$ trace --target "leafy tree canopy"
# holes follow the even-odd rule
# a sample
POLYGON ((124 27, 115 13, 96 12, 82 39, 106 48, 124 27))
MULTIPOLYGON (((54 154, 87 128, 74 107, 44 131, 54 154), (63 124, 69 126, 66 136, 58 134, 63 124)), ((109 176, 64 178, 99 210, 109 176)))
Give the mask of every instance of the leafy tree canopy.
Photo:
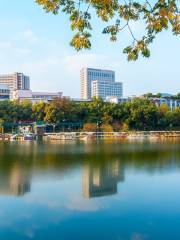
POLYGON ((117 104, 104 102, 100 99, 95 98, 90 102, 84 102, 80 103, 74 102, 66 98, 54 99, 51 103, 39 102, 33 105, 28 101, 18 102, 20 101, 0 101, 0 133, 3 125, 5 127, 5 131, 11 130, 10 126, 14 124, 15 125, 21 122, 25 124, 31 122, 44 121, 49 124, 58 125, 62 130, 63 124, 83 122, 84 127, 84 131, 97 131, 101 130, 107 132, 111 132, 113 128, 115 131, 142 130, 159 130, 180 129, 180 106, 171 111, 167 105, 163 104, 160 106, 156 106, 155 102, 151 99, 136 98, 132 102, 124 103, 119 103, 117 104))
POLYGON ((122 1, 118 0, 36 0, 36 2, 44 8, 48 12, 55 14, 62 12, 69 15, 70 23, 72 29, 75 33, 70 43, 74 48, 78 50, 91 48, 91 37, 92 25, 91 21, 93 9, 94 10, 98 18, 107 23, 107 25, 102 32, 109 35, 111 41, 116 41, 118 38, 118 34, 125 29, 129 31, 130 36, 132 37, 132 41, 130 45, 124 48, 123 52, 126 54, 129 61, 138 59, 139 53, 144 57, 149 57, 150 55, 149 44, 152 43, 156 35, 162 31, 171 28, 173 34, 178 35, 180 32, 180 14, 178 0, 141 0, 143 1, 135 0, 126 0, 122 1), (138 39, 132 31, 131 24, 136 21, 144 21, 145 27, 142 38, 138 39))

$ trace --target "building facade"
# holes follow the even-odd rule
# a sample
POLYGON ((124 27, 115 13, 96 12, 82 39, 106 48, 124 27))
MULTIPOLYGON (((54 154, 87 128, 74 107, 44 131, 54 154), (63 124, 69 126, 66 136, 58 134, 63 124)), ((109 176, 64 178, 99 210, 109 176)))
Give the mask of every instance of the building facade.
POLYGON ((10 98, 10 90, 8 86, 6 85, 1 85, 0 83, 0 101, 3 100, 9 100, 10 98))
POLYGON ((32 97, 35 101, 35 99, 39 99, 47 101, 51 101, 56 98, 62 98, 63 93, 61 92, 54 93, 52 92, 32 92, 32 97))
POLYGON ((81 87, 81 99, 88 100, 90 100, 91 99, 93 95, 92 90, 92 82, 95 81, 103 81, 108 83, 113 82, 111 83, 115 82, 115 72, 110 70, 105 70, 89 68, 83 68, 80 73, 81 87))
POLYGON ((63 94, 62 92, 52 93, 54 92, 33 92, 30 90, 14 90, 12 96, 12 100, 21 100, 29 99, 32 103, 41 102, 50 102, 54 99, 57 98, 61 98, 63 94))
POLYGON ((122 103, 132 102, 135 98, 139 98, 137 96, 133 96, 123 97, 117 98, 119 97, 115 97, 111 96, 113 97, 108 97, 106 98, 106 102, 114 103, 118 104, 116 103, 124 104, 122 103))
POLYGON ((1 85, 5 85, 9 87, 10 92, 10 96, 12 99, 12 94, 14 90, 29 90, 30 88, 30 81, 29 77, 25 75, 22 73, 13 73, 15 74, 0 75, 0 83, 1 85))
POLYGON ((118 98, 121 98, 123 93, 123 89, 122 84, 121 82, 116 82, 100 80, 94 80, 96 81, 92 81, 92 97, 100 97, 104 100, 106 100, 106 98, 110 96, 114 96, 118 98))
MULTIPOLYGON (((171 97, 166 98, 164 97, 159 98, 155 97, 152 97, 148 99, 155 103, 156 106, 167 105, 168 107, 171 111, 177 108, 178 107, 180 107, 180 100, 178 99, 173 98, 173 96, 171 97)), ((140 97, 132 96, 130 97, 119 98, 115 97, 107 97, 106 100, 108 102, 115 103, 119 103, 121 104, 134 101, 136 98, 140 98, 144 99, 144 97, 140 97)))
POLYGON ((168 106, 170 110, 174 110, 175 108, 180 107, 180 100, 171 98, 152 98, 152 99, 158 107, 159 106, 160 106, 164 104, 168 106))

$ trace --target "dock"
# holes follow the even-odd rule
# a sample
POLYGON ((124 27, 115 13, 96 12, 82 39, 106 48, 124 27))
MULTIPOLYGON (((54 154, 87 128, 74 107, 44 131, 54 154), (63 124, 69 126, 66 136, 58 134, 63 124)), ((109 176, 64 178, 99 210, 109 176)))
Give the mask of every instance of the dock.
MULTIPOLYGON (((69 132, 49 133, 44 133, 42 137, 43 141, 65 141, 70 140, 68 141, 80 140, 84 140, 82 141, 95 139, 112 140, 140 140, 144 140, 148 139, 153 140, 160 139, 158 140, 173 138, 173 139, 178 138, 180 139, 180 131, 130 131, 128 132, 69 132)), ((28 138, 21 134, 20 134, 15 137, 11 134, 0 134, 0 141, 21 141, 32 140, 36 140, 38 135, 33 135, 36 137, 34 138, 28 138)))
POLYGON ((78 140, 98 139, 110 140, 117 139, 122 139, 133 140, 138 139, 136 140, 151 139, 159 139, 176 138, 180 138, 180 131, 135 131, 131 132, 72 132, 50 133, 46 133, 43 138, 46 142, 46 140, 52 141, 57 140, 75 140, 80 139, 78 140))

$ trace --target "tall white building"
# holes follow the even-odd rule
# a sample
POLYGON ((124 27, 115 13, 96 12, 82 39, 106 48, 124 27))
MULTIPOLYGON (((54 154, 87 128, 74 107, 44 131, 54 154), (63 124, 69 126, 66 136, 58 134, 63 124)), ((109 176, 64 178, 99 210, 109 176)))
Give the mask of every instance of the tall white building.
POLYGON ((12 74, 0 75, 0 83, 1 85, 5 85, 9 87, 11 98, 12 96, 13 89, 14 90, 29 90, 30 88, 30 81, 29 77, 25 75, 22 73, 16 73, 12 74))
POLYGON ((123 91, 123 87, 121 82, 113 82, 109 81, 109 82, 102 80, 96 80, 92 82, 92 97, 100 97, 104 100, 105 100, 109 97, 114 97, 121 98, 122 96, 123 91))
POLYGON ((98 97, 102 97, 105 100, 107 96, 116 96, 121 97, 122 95, 122 83, 115 82, 115 72, 110 70, 105 70, 89 68, 83 68, 80 73, 81 85, 81 99, 89 100, 90 99, 94 96, 98 97))

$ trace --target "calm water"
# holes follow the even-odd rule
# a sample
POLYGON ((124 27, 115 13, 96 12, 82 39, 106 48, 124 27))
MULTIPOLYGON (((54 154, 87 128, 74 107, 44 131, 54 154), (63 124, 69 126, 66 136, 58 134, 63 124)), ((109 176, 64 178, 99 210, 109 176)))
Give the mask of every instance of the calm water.
POLYGON ((62 239, 74 240, 103 239, 131 240, 166 239, 180 239, 180 143, 115 143, 111 142, 105 143, 100 142, 88 143, 45 144, 25 142, 27 143, 0 143, 0 240, 10 240, 35 239, 39 240, 62 239))

